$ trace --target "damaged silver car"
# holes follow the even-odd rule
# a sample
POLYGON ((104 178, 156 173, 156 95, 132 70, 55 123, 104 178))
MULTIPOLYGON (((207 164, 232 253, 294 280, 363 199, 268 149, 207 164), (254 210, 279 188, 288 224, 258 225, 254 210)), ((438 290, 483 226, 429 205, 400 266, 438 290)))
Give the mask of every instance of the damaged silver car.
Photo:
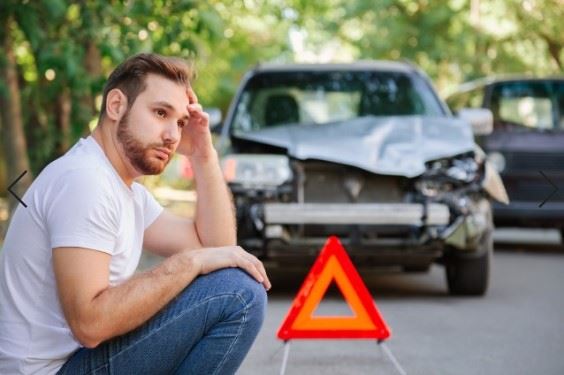
POLYGON ((234 197, 237 215, 239 244, 262 258, 284 266, 290 264, 310 265, 329 235, 337 235, 358 267, 399 266, 408 271, 426 271, 433 262, 444 263, 449 291, 454 294, 480 295, 486 292, 493 246, 492 235, 493 229, 490 199, 507 202, 507 195, 499 177, 486 161, 483 153, 474 143, 473 132, 484 133, 491 131, 492 121, 490 111, 479 109, 460 111, 462 118, 455 118, 437 95, 425 75, 410 64, 387 62, 361 62, 349 64, 260 65, 245 76, 224 123, 219 129, 223 171, 234 197))

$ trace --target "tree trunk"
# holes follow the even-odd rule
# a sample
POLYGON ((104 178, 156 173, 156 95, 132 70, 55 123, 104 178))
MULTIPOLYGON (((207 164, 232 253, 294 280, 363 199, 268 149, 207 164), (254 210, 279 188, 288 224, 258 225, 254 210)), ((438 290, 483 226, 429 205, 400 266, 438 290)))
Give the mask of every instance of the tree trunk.
MULTIPOLYGON (((93 39, 87 39, 85 48, 86 50, 84 64, 87 75, 89 80, 95 80, 102 76, 102 68, 101 63, 102 57, 97 45, 93 39)), ((97 114, 97 109, 95 103, 95 94, 91 92, 91 88, 90 87, 88 93, 84 95, 81 101, 81 107, 89 113, 89 118, 97 114)), ((84 137, 90 134, 90 130, 86 122, 83 126, 82 136, 84 137)))
MULTIPOLYGON (((32 179, 27 152, 27 148, 23 125, 23 120, 21 111, 20 94, 20 90, 17 72, 17 68, 10 31, 11 19, 6 22, 0 26, 0 43, 3 50, 4 60, 0 67, 0 77, 5 83, 5 91, 0 92, 0 102, 2 125, 2 133, 1 140, 7 167, 7 180, 9 185, 16 180, 24 171, 28 171, 25 176, 11 189, 21 198, 31 183, 32 179)), ((12 213, 19 203, 14 197, 9 196, 9 208, 12 213)))
POLYGON ((72 104, 70 92, 68 87, 64 87, 59 95, 57 102, 57 125, 59 132, 57 144, 57 156, 62 155, 69 149, 71 140, 71 114, 72 104))
POLYGON ((564 70, 563 69, 563 65, 561 59, 560 61, 560 57, 562 49, 562 45, 555 41, 554 41, 544 34, 543 37, 544 38, 547 45, 550 56, 551 56, 557 65, 560 71, 564 70))

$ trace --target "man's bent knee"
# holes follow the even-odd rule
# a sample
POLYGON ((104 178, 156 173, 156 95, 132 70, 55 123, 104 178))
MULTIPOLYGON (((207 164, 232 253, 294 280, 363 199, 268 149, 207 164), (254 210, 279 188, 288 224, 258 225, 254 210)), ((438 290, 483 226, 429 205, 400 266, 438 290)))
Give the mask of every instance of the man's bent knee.
POLYGON ((190 284, 183 292, 189 294, 194 293, 198 294, 203 298, 207 298, 229 294, 235 296, 242 303, 245 310, 262 324, 266 310, 267 297, 265 287, 255 279, 240 268, 224 268, 205 275, 201 275, 190 284))
POLYGON ((242 300, 245 310, 247 310, 248 318, 254 320, 256 324, 260 327, 264 319, 266 313, 267 297, 266 291, 263 285, 243 270, 238 268, 226 268, 214 272, 208 275, 212 283, 216 282, 221 283, 222 287, 219 293, 224 292, 231 293, 236 295, 242 300))
POLYGON ((227 268, 213 272, 218 274, 218 281, 224 283, 232 292, 237 294, 242 297, 248 307, 256 308, 262 311, 262 315, 264 315, 264 311, 266 307, 267 297, 265 287, 251 276, 240 268, 227 268))

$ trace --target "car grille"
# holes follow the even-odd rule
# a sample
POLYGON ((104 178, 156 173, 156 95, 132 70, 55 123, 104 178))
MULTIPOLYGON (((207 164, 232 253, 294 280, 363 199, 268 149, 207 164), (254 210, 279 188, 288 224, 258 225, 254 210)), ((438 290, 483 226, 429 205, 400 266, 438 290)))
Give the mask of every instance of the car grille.
POLYGON ((297 167, 302 169, 304 177, 303 186, 303 203, 341 203, 354 202, 358 203, 379 202, 386 202, 391 203, 402 202, 404 194, 404 189, 407 179, 402 177, 378 175, 367 172, 354 167, 324 162, 312 161, 296 163, 297 167))

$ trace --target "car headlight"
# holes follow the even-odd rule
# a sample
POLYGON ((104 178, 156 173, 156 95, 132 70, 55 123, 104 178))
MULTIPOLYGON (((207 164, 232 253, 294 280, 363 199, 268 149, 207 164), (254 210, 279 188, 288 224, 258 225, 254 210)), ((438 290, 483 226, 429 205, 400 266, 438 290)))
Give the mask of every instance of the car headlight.
POLYGON ((225 178, 228 183, 233 183, 240 184, 244 186, 255 187, 265 186, 270 187, 278 186, 292 179, 292 172, 290 166, 288 157, 283 155, 240 154, 228 155, 222 159, 222 168, 225 178))
POLYGON ((478 170, 478 165, 473 157, 469 157, 462 159, 456 159, 452 160, 450 167, 445 171, 446 175, 456 180, 463 182, 469 183, 475 180, 477 176, 478 170))
POLYGON ((464 182, 468 183, 473 181, 477 178, 479 171, 479 166, 475 159, 471 155, 466 157, 452 158, 436 160, 427 163, 427 170, 422 177, 425 178, 435 178, 446 177, 454 182, 464 182))
POLYGON ((498 152, 492 152, 487 155, 487 159, 491 164, 497 172, 502 173, 505 169, 506 165, 506 161, 504 155, 498 152))
POLYGON ((479 179, 480 168, 475 159, 471 156, 464 156, 466 157, 450 158, 437 160, 427 163, 427 170, 416 182, 415 187, 424 195, 430 197, 435 197, 443 193, 451 191, 457 186, 468 184, 479 179))

